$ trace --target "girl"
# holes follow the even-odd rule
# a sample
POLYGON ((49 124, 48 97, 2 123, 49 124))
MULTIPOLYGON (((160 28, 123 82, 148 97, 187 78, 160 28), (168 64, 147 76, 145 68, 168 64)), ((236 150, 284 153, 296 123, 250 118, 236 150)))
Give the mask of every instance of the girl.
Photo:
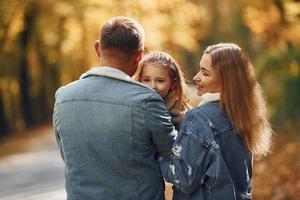
POLYGON ((136 72, 133 78, 138 81, 142 83, 147 85, 155 90, 162 97, 165 102, 166 106, 170 112, 174 126, 175 126, 176 130, 179 130, 182 121, 186 112, 190 107, 188 103, 188 99, 186 93, 186 85, 184 80, 183 73, 180 68, 180 67, 172 57, 168 54, 164 52, 154 52, 146 55, 140 62, 136 72))
POLYGON ((270 142, 270 138, 272 131, 266 116, 266 109, 265 104, 260 86, 256 79, 251 62, 246 54, 238 45, 231 43, 222 43, 210 46, 205 50, 200 62, 200 71, 194 78, 197 85, 198 95, 201 95, 204 103, 188 112, 184 120, 180 131, 173 146, 171 157, 159 158, 161 170, 164 178, 175 185, 173 199, 222 200, 241 199, 248 200, 252 199, 251 195, 252 171, 252 161, 253 155, 265 155, 269 150, 270 142))

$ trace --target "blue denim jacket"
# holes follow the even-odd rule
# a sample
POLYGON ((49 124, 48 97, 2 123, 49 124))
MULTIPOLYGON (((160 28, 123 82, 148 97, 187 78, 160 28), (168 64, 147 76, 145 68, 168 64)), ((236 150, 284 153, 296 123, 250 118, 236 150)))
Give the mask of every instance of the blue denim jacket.
POLYGON ((156 157, 158 155, 166 156, 170 153, 176 132, 171 122, 171 118, 160 96, 153 90, 133 81, 124 73, 116 69, 106 67, 94 68, 83 75, 81 79, 59 89, 56 93, 56 100, 53 118, 55 132, 58 145, 65 164, 65 184, 68 200, 135 200, 164 200, 164 183, 156 157))
POLYGON ((242 140, 239 134, 235 132, 228 117, 220 110, 218 100, 193 109, 188 112, 184 120, 180 131, 172 148, 172 155, 167 158, 160 158, 160 165, 163 176, 165 180, 174 184, 174 188, 173 200, 251 200, 252 155, 242 140))

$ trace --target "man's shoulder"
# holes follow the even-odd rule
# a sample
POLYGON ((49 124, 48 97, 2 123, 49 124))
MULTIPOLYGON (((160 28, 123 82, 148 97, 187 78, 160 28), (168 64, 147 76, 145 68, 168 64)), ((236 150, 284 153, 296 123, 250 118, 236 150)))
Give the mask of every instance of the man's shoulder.
POLYGON ((132 98, 138 98, 141 100, 149 101, 152 100, 156 100, 163 101, 161 97, 156 91, 151 88, 136 81, 129 81, 125 87, 127 90, 127 96, 129 96, 132 98))
POLYGON ((104 98, 109 99, 113 99, 124 102, 140 104, 142 102, 146 102, 156 100, 162 101, 161 97, 152 89, 140 83, 133 80, 128 80, 128 81, 102 76, 92 76, 72 82, 57 89, 55 94, 55 98, 59 101, 63 101, 67 99, 75 99, 82 98, 86 99, 91 98, 96 99, 100 99, 104 98))
POLYGON ((156 96, 158 95, 155 90, 154 90, 146 85, 143 84, 132 79, 126 79, 128 80, 120 79, 116 79, 108 77, 104 77, 108 83, 110 83, 115 90, 119 90, 121 93, 129 95, 142 94, 144 94, 148 96, 156 96), (114 87, 115 86, 117 87, 114 87))
POLYGON ((132 79, 124 81, 124 85, 126 83, 132 87, 146 92, 153 93, 155 92, 152 88, 148 87, 148 86, 141 83, 132 79))
MULTIPOLYGON (((118 82, 119 83, 124 83, 123 86, 131 85, 132 87, 137 86, 137 88, 143 89, 148 91, 149 89, 154 91, 153 89, 131 78, 129 75, 122 71, 116 68, 112 67, 105 66, 102 66, 98 67, 94 67, 92 68, 88 71, 84 73, 80 76, 80 80, 89 79, 92 77, 101 77, 102 79, 103 80, 114 83, 118 82)), ((94 79, 92 80, 96 80, 98 79, 94 79)))
POLYGON ((77 85, 79 80, 77 80, 72 82, 71 82, 65 85, 60 86, 56 91, 55 93, 55 97, 57 97, 68 90, 72 88, 77 85))

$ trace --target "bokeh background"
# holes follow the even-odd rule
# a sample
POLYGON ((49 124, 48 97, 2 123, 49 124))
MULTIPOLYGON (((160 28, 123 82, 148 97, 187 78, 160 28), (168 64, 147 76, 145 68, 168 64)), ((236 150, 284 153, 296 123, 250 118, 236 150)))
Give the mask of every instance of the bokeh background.
MULTIPOLYGON (((48 126, 51 121, 55 90, 60 86, 75 80, 84 72, 98 63, 93 46, 96 39, 98 39, 101 25, 110 18, 119 15, 132 17, 139 21, 145 29, 147 50, 165 50, 174 56, 182 66, 188 83, 192 83, 192 77, 196 74, 202 53, 206 46, 220 42, 235 42, 248 52, 253 62, 259 80, 264 90, 273 127, 275 134, 273 138, 273 149, 270 155, 255 162, 253 191, 254 199, 295 200, 300 198, 300 65, 300 0, 294 0, 149 0, 0 0, 0 152, 1 156, 1 145, 16 138, 23 138, 30 137, 30 129, 39 126, 48 126)), ((17 145, 21 146, 27 143, 23 142, 17 145)))

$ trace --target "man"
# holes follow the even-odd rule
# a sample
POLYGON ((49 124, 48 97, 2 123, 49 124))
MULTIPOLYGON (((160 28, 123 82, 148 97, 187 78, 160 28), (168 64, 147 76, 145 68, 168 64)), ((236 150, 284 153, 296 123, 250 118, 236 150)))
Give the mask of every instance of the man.
POLYGON ((58 145, 65 164, 65 184, 68 200, 92 200, 97 199, 106 200, 131 200, 135 199, 142 200, 159 200, 164 199, 164 183, 156 160, 156 156, 169 154, 176 132, 170 121, 170 116, 160 96, 153 90, 134 81, 130 78, 134 73, 143 54, 144 44, 144 32, 141 26, 134 20, 126 17, 116 17, 106 22, 101 29, 100 41, 96 41, 95 49, 100 61, 100 67, 95 67, 83 74, 79 80, 60 88, 56 93, 56 100, 53 117, 54 128, 58 145))

